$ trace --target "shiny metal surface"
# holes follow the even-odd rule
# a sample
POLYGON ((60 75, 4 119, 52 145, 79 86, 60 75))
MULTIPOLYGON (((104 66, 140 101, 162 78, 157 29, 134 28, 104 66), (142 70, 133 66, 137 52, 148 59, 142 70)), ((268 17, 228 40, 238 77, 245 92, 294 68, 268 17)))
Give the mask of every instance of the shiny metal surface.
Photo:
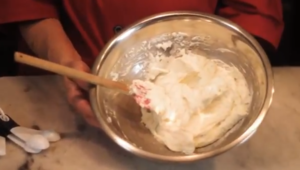
POLYGON ((147 60, 146 51, 152 50, 154 53, 161 50, 155 47, 155 43, 158 43, 171 40, 176 44, 186 42, 190 44, 189 48, 193 51, 212 58, 217 58, 223 61, 236 66, 245 75, 250 89, 253 93, 253 98, 251 106, 251 113, 233 129, 231 133, 214 144, 203 148, 198 148, 194 155, 185 155, 170 151, 162 144, 157 142, 149 131, 140 122, 141 114, 139 108, 131 97, 113 90, 105 89, 101 87, 96 87, 90 90, 90 98, 93 109, 103 129, 113 141, 126 150, 136 155, 147 158, 164 161, 186 162, 203 159, 217 155, 226 151, 233 147, 243 143, 253 135, 262 121, 272 101, 272 97, 274 92, 272 71, 267 56, 254 38, 240 27, 225 19, 212 15, 201 13, 179 11, 155 15, 138 22, 122 32, 115 37, 107 44, 98 57, 93 68, 93 73, 97 75, 118 80, 129 84, 134 79, 139 78, 143 79, 144 74, 143 69, 147 67, 147 60), (177 39, 171 34, 175 32, 184 32, 187 36, 177 39), (144 45, 150 41, 152 45, 151 48, 144 45), (192 41, 195 45, 191 46, 192 41))

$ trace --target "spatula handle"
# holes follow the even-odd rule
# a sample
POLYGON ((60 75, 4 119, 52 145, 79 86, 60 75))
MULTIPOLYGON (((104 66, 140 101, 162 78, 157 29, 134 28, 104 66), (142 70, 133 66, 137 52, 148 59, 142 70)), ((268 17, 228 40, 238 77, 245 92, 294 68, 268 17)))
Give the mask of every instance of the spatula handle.
POLYGON ((71 78, 80 80, 96 85, 100 85, 105 87, 117 89, 122 90, 127 92, 128 88, 125 84, 118 82, 106 79, 104 79, 95 75, 74 69, 61 65, 45 60, 41 59, 18 52, 15 52, 14 57, 15 61, 21 63, 28 65, 48 71, 61 75, 71 78))

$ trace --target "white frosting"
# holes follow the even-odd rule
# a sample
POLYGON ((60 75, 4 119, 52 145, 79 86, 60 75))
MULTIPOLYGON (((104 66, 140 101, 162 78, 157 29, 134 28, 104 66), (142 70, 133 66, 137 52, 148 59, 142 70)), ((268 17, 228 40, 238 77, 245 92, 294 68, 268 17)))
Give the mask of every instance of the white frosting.
POLYGON ((248 114, 249 103, 252 97, 244 77, 235 67, 227 65, 220 61, 208 59, 205 57, 190 53, 181 52, 182 57, 153 57, 150 63, 146 81, 136 80, 132 82, 141 84, 149 89, 145 97, 150 100, 149 107, 142 106, 142 121, 158 140, 166 145, 170 150, 190 154, 194 152, 195 148, 204 146, 212 143, 220 138, 240 120, 248 114))

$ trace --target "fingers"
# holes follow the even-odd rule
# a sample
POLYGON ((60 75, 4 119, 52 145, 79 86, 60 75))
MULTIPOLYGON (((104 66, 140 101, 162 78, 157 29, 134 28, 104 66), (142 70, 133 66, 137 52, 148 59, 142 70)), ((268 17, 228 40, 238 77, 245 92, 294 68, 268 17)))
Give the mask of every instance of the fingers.
MULTIPOLYGON (((68 100, 69 102, 76 110, 77 111, 82 114, 86 121, 91 125, 96 127, 100 127, 100 126, 91 108, 90 104, 87 99, 87 96, 83 93, 82 89, 87 90, 88 90, 89 86, 89 84, 83 81, 77 80, 73 80, 66 78, 64 79, 67 92, 68 100)), ((73 68, 81 71, 90 72, 89 68, 84 62, 80 61, 76 61, 66 64, 66 65, 73 68)))
POLYGON ((86 121, 91 125, 96 127, 100 127, 95 115, 94 114, 88 101, 86 96, 78 87, 74 82, 66 78, 65 79, 65 84, 67 91, 68 102, 73 106, 75 110, 82 114, 86 121))
POLYGON ((89 103, 86 99, 79 97, 75 97, 73 100, 73 105, 78 112, 82 113, 83 116, 86 121, 91 125, 96 127, 100 127, 95 115, 93 113, 91 107, 89 103))
MULTIPOLYGON (((80 61, 73 61, 75 62, 71 62, 66 65, 68 66, 75 69, 86 72, 88 72, 89 74, 90 70, 90 69, 84 62, 80 61)), ((89 88, 89 83, 79 80, 76 80, 72 79, 72 81, 76 83, 79 87, 85 90, 88 90, 89 88)))

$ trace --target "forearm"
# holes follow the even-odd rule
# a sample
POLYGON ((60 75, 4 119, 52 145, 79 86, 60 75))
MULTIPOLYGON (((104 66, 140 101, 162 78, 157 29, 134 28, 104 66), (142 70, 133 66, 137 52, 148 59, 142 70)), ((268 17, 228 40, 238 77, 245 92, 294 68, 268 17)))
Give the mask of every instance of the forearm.
POLYGON ((74 48, 71 42, 64 31, 62 26, 59 20, 50 18, 52 19, 46 19, 35 21, 26 22, 19 25, 20 31, 23 37, 33 52, 40 57, 45 58, 49 60, 57 63, 64 64, 71 62, 75 60, 81 60, 81 59, 77 52, 74 48))

